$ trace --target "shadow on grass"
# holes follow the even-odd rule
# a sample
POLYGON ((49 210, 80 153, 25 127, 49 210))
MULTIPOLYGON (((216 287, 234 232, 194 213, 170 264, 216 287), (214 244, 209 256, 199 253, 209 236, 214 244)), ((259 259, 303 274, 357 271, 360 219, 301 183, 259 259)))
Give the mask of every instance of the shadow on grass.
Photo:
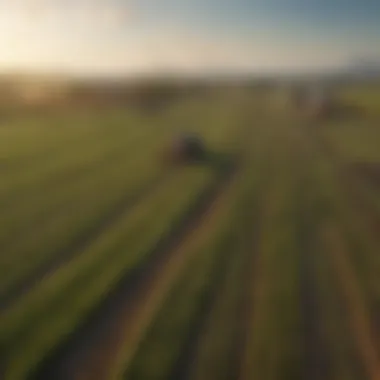
POLYGON ((202 156, 196 157, 183 161, 178 165, 186 166, 190 166, 209 167, 218 172, 224 173, 230 170, 236 166, 237 162, 237 158, 232 154, 228 154, 224 152, 219 152, 213 151, 211 152, 205 152, 202 156))
POLYGON ((332 110, 330 111, 328 116, 333 120, 345 121, 346 120, 350 121, 362 118, 362 117, 366 116, 365 110, 361 107, 357 105, 353 104, 346 103, 344 104, 339 104, 332 108, 332 110))
POLYGON ((366 182, 372 186, 376 188, 380 188, 380 163, 378 162, 356 161, 346 165, 345 170, 347 174, 352 174, 361 180, 366 182))

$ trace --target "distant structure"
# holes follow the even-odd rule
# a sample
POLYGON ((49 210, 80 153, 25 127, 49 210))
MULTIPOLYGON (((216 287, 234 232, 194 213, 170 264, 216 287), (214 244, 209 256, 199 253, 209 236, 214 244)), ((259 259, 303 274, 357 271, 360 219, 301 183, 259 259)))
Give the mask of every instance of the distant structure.
POLYGON ((311 116, 320 117, 329 116, 333 110, 334 106, 334 101, 331 93, 324 88, 315 88, 310 91, 307 104, 308 110, 311 116))
POLYGON ((170 145, 165 152, 165 159, 170 162, 177 163, 185 163, 200 162, 204 160, 206 155, 206 151, 205 146, 201 138, 195 134, 183 133, 181 135, 175 136, 170 145))
POLYGON ((46 104, 50 102, 55 102, 62 101, 65 97, 66 94, 63 87, 47 84, 26 84, 21 86, 16 90, 21 101, 26 104, 36 105, 41 104, 46 104))
POLYGON ((334 108, 335 104, 332 94, 327 89, 320 86, 309 87, 303 86, 298 86, 292 90, 290 98, 291 98, 291 107, 301 114, 307 116, 314 118, 326 117, 330 115, 334 108))
POLYGON ((8 100, 16 104, 33 105, 42 105, 55 103, 64 101, 69 93, 69 86, 64 79, 58 78, 41 78, 37 76, 31 77, 10 78, 2 87, 6 93, 8 100))

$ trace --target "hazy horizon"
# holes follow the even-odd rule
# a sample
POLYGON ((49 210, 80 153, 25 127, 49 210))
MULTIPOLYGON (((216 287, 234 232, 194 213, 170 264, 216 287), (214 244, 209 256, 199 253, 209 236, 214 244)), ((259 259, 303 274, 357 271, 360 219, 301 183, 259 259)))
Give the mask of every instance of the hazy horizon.
POLYGON ((343 67, 354 58, 368 57, 380 60, 380 52, 375 52, 380 43, 380 28, 378 24, 380 12, 380 3, 374 0, 363 0, 361 6, 353 0, 320 1, 316 3, 310 1, 292 0, 241 0, 231 1, 219 0, 191 1, 177 0, 134 0, 2 0, 0 4, 0 73, 15 72, 47 72, 94 76, 133 75, 137 73, 175 72, 187 74, 199 74, 211 72, 248 73, 258 74, 323 70, 333 70, 343 67))

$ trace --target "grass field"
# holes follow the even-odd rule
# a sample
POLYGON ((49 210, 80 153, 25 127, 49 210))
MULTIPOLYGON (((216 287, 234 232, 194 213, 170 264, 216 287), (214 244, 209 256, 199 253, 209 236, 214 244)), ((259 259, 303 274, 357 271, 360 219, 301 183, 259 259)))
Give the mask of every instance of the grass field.
POLYGON ((212 97, 178 102, 153 118, 124 108, 78 109, 8 117, 0 127, 0 379, 9 380, 317 380, 380 380, 380 88, 346 88, 341 98, 365 109, 359 116, 312 123, 270 103, 267 97, 251 91, 232 91, 212 97), (215 159, 199 165, 172 166, 162 161, 162 152, 174 134, 184 129, 199 134, 215 159))

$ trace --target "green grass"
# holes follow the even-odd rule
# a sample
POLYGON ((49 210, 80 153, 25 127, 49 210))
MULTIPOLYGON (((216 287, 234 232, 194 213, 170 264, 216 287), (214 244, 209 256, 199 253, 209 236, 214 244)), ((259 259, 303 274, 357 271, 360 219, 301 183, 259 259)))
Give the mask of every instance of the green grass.
POLYGON ((342 159, 348 162, 361 161, 376 162, 380 162, 380 154, 379 150, 380 140, 380 129, 377 124, 371 124, 361 120, 354 122, 334 123, 325 128, 322 126, 324 128, 323 133, 334 148, 341 155, 342 159))
POLYGON ((133 268, 148 257, 159 237, 170 229, 171 224, 189 207, 198 189, 202 187, 209 176, 204 173, 195 173, 186 180, 180 178, 158 193, 151 202, 146 202, 137 212, 97 241, 85 252, 79 258, 58 271, 29 294, 1 319, 1 335, 9 348, 10 364, 9 379, 16 379, 28 372, 66 335, 72 331, 117 282, 120 277, 127 274, 133 268), (160 218, 152 217, 160 214, 160 218))
POLYGON ((199 338, 196 355, 192 366, 189 372, 189 378, 193 380, 227 380, 235 377, 239 370, 241 352, 244 352, 245 322, 250 317, 244 313, 250 310, 249 303, 249 296, 251 292, 252 277, 256 260, 255 240, 259 235, 261 193, 265 190, 265 167, 258 167, 257 160, 261 158, 259 154, 255 154, 253 159, 244 172, 244 179, 240 185, 238 197, 233 219, 234 226, 231 230, 233 245, 229 267, 223 282, 220 286, 215 304, 207 318, 206 329, 199 338))
MULTIPOLYGON (((180 355, 183 342, 187 340, 193 324, 200 316, 200 312, 207 302, 211 301, 226 268, 234 249, 234 241, 231 235, 231 225, 222 226, 226 223, 224 219, 220 221, 221 226, 211 226, 206 242, 201 247, 198 252, 194 253, 194 257, 177 283, 173 284, 172 291, 167 298, 152 325, 148 330, 144 339, 138 348, 130 366, 126 369, 123 378, 128 379, 168 379, 180 355)), ((228 218, 228 214, 222 216, 228 218)))
POLYGON ((368 112, 373 113, 379 115, 380 111, 380 94, 378 86, 362 86, 351 86, 347 88, 340 92, 340 98, 353 104, 364 108, 368 112))
MULTIPOLYGON (((85 149, 80 142, 76 147, 77 151, 71 149, 61 153, 60 158, 49 157, 49 167, 54 173, 46 172, 41 176, 31 170, 28 179, 32 186, 27 186, 23 176, 24 186, 19 185, 17 178, 10 182, 11 189, 8 196, 0 196, 0 200, 5 206, 0 217, 0 244, 8 254, 0 259, 0 294, 4 294, 25 276, 43 263, 52 259, 75 239, 89 231, 93 225, 104 218, 110 208, 115 207, 121 200, 130 198, 142 191, 156 178, 161 176, 169 170, 160 160, 162 150, 169 140, 173 127, 158 128, 158 126, 138 127, 143 130, 138 133, 130 128, 126 131, 121 130, 120 126, 114 127, 106 125, 92 137, 94 141, 87 141, 85 149), (23 240, 17 239, 22 234, 23 240)), ((234 124, 227 117, 223 124, 204 127, 204 120, 191 129, 198 130, 200 126, 204 129, 202 135, 209 144, 211 149, 230 151, 237 146, 230 143, 235 132, 234 124)), ((220 116, 212 113, 213 118, 220 116)))
MULTIPOLYGON (((0 316, 0 331, 2 346, 6 345, 9 366, 6 376, 10 379, 21 379, 40 363, 65 337, 69 335, 117 283, 120 278, 148 259, 158 240, 172 229, 183 216, 190 210, 201 191, 216 179, 217 167, 184 168, 173 175, 121 218, 114 223, 91 243, 85 250, 59 268, 50 276, 45 278, 0 316)), ((33 226, 28 239, 12 242, 6 250, 12 255, 3 258, 1 268, 3 272, 2 285, 5 290, 54 254, 68 241, 83 231, 106 211, 115 200, 138 189, 159 173, 161 165, 157 159, 157 150, 170 135, 170 126, 166 132, 158 130, 152 133, 147 141, 140 137, 136 147, 133 140, 127 141, 135 149, 125 154, 135 158, 129 161, 118 160, 114 165, 105 161, 104 169, 97 165, 98 172, 79 179, 77 183, 68 185, 59 191, 61 211, 50 212, 44 225, 33 226), (83 211, 83 217, 74 215, 76 209, 83 211), (138 145, 142 146, 141 156, 137 155, 138 145), (121 179, 125 175, 125 185, 121 179)), ((229 119, 223 123, 204 128, 203 135, 212 149, 222 149, 226 152, 236 150, 236 144, 227 143, 236 133, 236 125, 229 119)), ((114 136, 109 144, 123 144, 114 136)), ((14 221, 16 228, 21 219, 27 224, 26 220, 15 217, 14 221)), ((30 207, 36 207, 31 193, 30 207)), ((30 225, 36 216, 30 211, 30 225)), ((212 118, 220 117, 214 111, 212 118)), ((43 178, 49 179, 49 174, 44 174, 43 178)), ((41 184, 40 179, 34 179, 41 184)))
POLYGON ((171 234, 180 221, 192 210, 201 193, 218 179, 220 167, 209 165, 170 169, 159 160, 162 150, 175 132, 187 130, 199 133, 215 156, 226 158, 245 152, 238 181, 225 199, 210 215, 212 222, 195 226, 194 243, 183 257, 182 266, 165 267, 160 297, 149 312, 136 340, 127 341, 109 349, 117 355, 105 372, 113 379, 169 379, 176 367, 193 327, 201 320, 203 329, 196 332, 193 362, 188 374, 191 380, 227 380, 243 369, 240 379, 282 380, 302 378, 306 360, 301 276, 303 260, 307 254, 312 261, 309 280, 314 290, 318 318, 314 327, 322 338, 324 355, 328 358, 325 380, 361 380, 363 360, 352 325, 353 314, 340 277, 341 268, 332 262, 333 245, 326 245, 321 234, 330 219, 341 231, 347 250, 344 256, 352 271, 361 301, 372 322, 378 318, 380 262, 376 253, 380 247, 374 220, 380 213, 380 200, 377 187, 358 178, 357 188, 350 188, 337 173, 354 161, 380 162, 380 130, 376 122, 380 90, 356 87, 345 91, 342 97, 367 109, 368 113, 353 119, 322 122, 317 131, 335 150, 338 160, 331 160, 319 147, 305 121, 286 109, 274 109, 266 95, 253 91, 229 91, 177 103, 154 119, 126 109, 91 110, 69 109, 38 114, 11 115, 0 131, 0 299, 41 267, 57 260, 59 265, 0 312, 0 346, 6 367, 0 376, 6 380, 25 380, 78 330, 91 314, 117 286, 120 280, 148 262, 162 238, 171 234), (90 233, 94 226, 102 223, 117 205, 135 198, 139 193, 144 195, 107 223, 88 242, 70 255, 74 242, 90 233), (362 200, 368 207, 363 207, 354 194, 354 189, 362 200), (209 303, 210 311, 202 315, 202 308, 209 303), (154 181, 161 178, 156 186, 145 192, 154 181), (242 318, 243 305, 250 315, 242 318))
POLYGON ((272 150, 273 169, 271 171, 270 187, 262 199, 263 209, 262 213, 261 230, 257 252, 258 256, 254 272, 254 286, 251 298, 253 313, 251 317, 251 324, 247 328, 248 340, 246 353, 243 362, 243 378, 249 379, 255 377, 262 379, 295 379, 300 378, 302 367, 302 332, 300 328, 301 318, 299 292, 299 252, 297 231, 298 225, 298 193, 299 159, 294 152, 294 140, 297 136, 295 130, 289 126, 286 131, 278 130, 276 135, 271 139, 272 146, 277 150, 272 150), (285 132, 287 140, 282 137, 285 132))
MULTIPOLYGON (((378 245, 371 236, 367 223, 367 216, 358 207, 357 201, 353 199, 351 189, 347 190, 348 183, 343 182, 337 174, 341 168, 319 153, 315 156, 314 189, 314 195, 319 205, 321 220, 316 232, 317 237, 316 250, 321 253, 315 255, 314 262, 319 315, 319 326, 320 336, 326 349, 324 356, 329 364, 330 379, 361 379, 364 375, 363 363, 357 345, 355 334, 350 323, 353 311, 345 298, 337 271, 332 262, 333 250, 327 243, 322 233, 332 218, 343 233, 348 251, 344 253, 354 275, 358 291, 362 293, 361 300, 368 308, 371 291, 365 282, 376 277, 374 272, 371 277, 368 265, 370 261, 374 264, 376 257, 374 251, 378 245)), ((337 164, 344 163, 344 159, 337 164)), ((362 195, 367 196, 365 190, 362 195)), ((377 271, 373 265, 372 270, 377 271)))

